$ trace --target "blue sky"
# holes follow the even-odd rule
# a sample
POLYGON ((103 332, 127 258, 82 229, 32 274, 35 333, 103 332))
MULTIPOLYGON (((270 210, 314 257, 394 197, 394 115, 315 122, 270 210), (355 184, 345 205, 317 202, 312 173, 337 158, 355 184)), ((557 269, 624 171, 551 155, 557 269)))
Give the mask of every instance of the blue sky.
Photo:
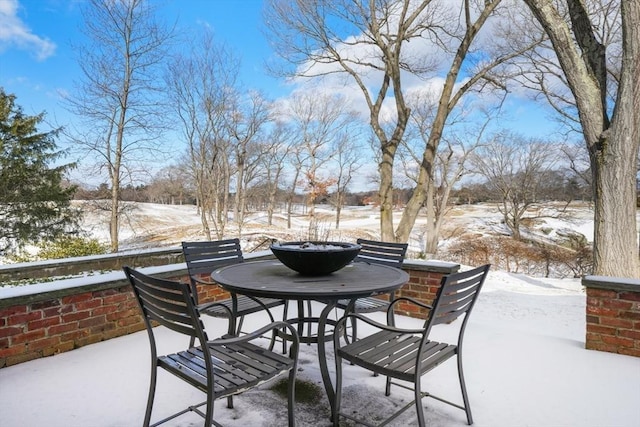
MULTIPOLYGON (((83 0, 0 0, 0 84, 7 92, 17 95, 17 102, 27 114, 35 114, 46 111, 49 119, 54 119, 63 124, 67 118, 66 113, 59 103, 59 91, 73 92, 73 81, 82 78, 76 60, 69 44, 78 37, 81 23, 80 5, 83 0)), ((264 90, 273 97, 283 94, 283 87, 264 72, 263 62, 271 55, 269 46, 260 30, 262 0, 167 0, 161 9, 167 22, 177 21, 179 27, 210 26, 218 40, 227 43, 242 60, 241 80, 253 87, 264 90)))
MULTIPOLYGON (((60 92, 74 93, 74 81, 78 82, 82 78, 76 57, 71 48, 71 42, 81 42, 79 29, 82 23, 81 6, 85 0, 0 0, 0 85, 7 92, 17 96, 17 103, 30 115, 46 112, 48 122, 53 126, 64 126, 75 120, 61 105, 60 92)), ((292 88, 266 74, 263 63, 274 55, 262 32, 262 0, 154 0, 160 5, 164 20, 171 23, 176 22, 179 28, 194 29, 206 26, 211 28, 217 41, 226 43, 241 60, 242 66, 239 78, 246 87, 261 90, 272 98, 285 97, 292 88)), ((507 102, 508 117, 502 120, 499 125, 514 129, 526 136, 550 136, 555 125, 550 121, 544 108, 529 101, 512 97, 507 102)))

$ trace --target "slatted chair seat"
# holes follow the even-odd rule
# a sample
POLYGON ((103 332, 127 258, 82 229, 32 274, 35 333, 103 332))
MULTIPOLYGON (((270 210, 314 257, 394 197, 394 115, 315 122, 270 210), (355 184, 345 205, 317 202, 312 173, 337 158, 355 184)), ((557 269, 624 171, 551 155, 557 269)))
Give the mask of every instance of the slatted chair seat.
POLYGON ((348 313, 336 324, 336 331, 345 327, 346 322, 356 320, 365 322, 375 328, 377 332, 353 342, 342 345, 338 334, 334 334, 334 343, 336 362, 336 390, 334 402, 335 411, 334 426, 338 427, 340 417, 353 420, 360 424, 373 425, 364 420, 359 420, 352 416, 352 411, 341 411, 342 367, 343 360, 362 367, 375 373, 387 377, 385 395, 390 395, 392 384, 413 390, 415 399, 379 425, 385 425, 415 404, 419 426, 423 427, 425 422, 421 399, 425 397, 431 397, 465 411, 468 424, 472 424, 473 420, 465 383, 462 364, 462 344, 466 327, 469 317, 489 270, 489 264, 469 271, 448 275, 442 278, 433 306, 405 297, 396 298, 387 309, 387 324, 382 324, 358 313, 348 313), (458 374, 463 403, 461 405, 434 395, 421 389, 421 377, 455 355, 457 360, 458 374), (428 309, 428 313, 424 328, 416 329, 403 329, 395 326, 393 306, 402 302, 428 309), (459 326, 458 337, 456 344, 430 340, 429 336, 433 327, 437 325, 449 324, 461 316, 465 317, 459 326), (404 382, 412 383, 408 387, 404 382))
POLYGON ((341 349, 341 358, 384 376, 391 376, 404 381, 412 381, 416 374, 416 366, 420 359, 420 376, 426 373, 454 355, 458 348, 454 345, 429 340, 422 349, 422 336, 390 331, 382 331, 366 337, 346 346, 341 349), (422 353, 419 360, 417 356, 421 349, 422 353))
MULTIPOLYGON (((213 398, 216 399, 239 393, 252 388, 282 373, 293 368, 295 361, 282 355, 271 352, 265 352, 264 348, 249 343, 223 344, 219 342, 207 344, 211 357, 214 361, 214 389, 213 398)), ((207 389, 207 370, 205 360, 205 355, 201 348, 191 348, 185 351, 158 357, 158 366, 181 378, 202 391, 206 393, 207 389)))
POLYGON ((157 426, 192 410, 204 418, 206 426, 221 426, 213 419, 215 399, 227 397, 228 407, 233 407, 232 396, 243 392, 278 376, 288 373, 287 417, 289 426, 295 426, 295 405, 294 396, 299 347, 299 340, 296 329, 284 321, 274 322, 239 337, 227 335, 219 339, 209 340, 200 317, 190 285, 178 282, 151 277, 125 266, 124 271, 132 287, 142 313, 151 348, 151 376, 146 410, 143 425, 150 426, 159 367, 206 393, 206 401, 190 406, 151 425, 157 426), (186 350, 158 356, 157 341, 160 337, 156 336, 152 321, 177 333, 187 335, 200 344, 196 347, 190 345, 186 350), (286 329, 292 342, 288 356, 273 352, 252 342, 267 333, 286 329), (201 406, 206 406, 205 412, 201 410, 201 406))

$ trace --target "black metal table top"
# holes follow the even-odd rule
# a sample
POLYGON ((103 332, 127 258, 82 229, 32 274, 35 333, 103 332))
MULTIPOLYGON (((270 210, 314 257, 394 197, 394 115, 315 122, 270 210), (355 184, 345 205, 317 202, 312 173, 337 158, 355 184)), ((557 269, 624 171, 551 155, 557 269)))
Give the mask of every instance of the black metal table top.
POLYGON ((409 275, 401 269, 381 265, 362 262, 354 262, 335 272, 328 275, 318 276, 304 276, 290 269, 277 260, 267 260, 263 261, 246 262, 223 267, 214 271, 211 278, 231 292, 258 297, 286 298, 292 300, 326 300, 349 299, 369 296, 389 292, 397 289, 409 281, 409 275))

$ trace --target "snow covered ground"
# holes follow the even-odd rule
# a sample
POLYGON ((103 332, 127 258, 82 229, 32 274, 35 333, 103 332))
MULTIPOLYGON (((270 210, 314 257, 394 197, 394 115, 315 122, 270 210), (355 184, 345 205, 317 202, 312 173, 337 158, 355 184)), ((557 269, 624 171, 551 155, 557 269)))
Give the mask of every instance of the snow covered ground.
MULTIPOLYGON (((545 279, 492 270, 481 294, 467 329, 464 353, 465 372, 475 423, 478 427, 637 427, 640 422, 640 358, 585 350, 585 295, 578 279, 545 279)), ((0 427, 43 425, 51 427, 120 427, 140 425, 144 414, 149 376, 149 352, 145 331, 0 370, 0 427)), ((193 206, 138 204, 138 208, 130 213, 122 229, 123 249, 170 245, 189 239, 203 239, 198 216, 193 206)), ((373 421, 409 400, 411 393, 395 387, 390 398, 384 397, 384 380, 356 367, 346 365, 343 409, 355 411, 373 421)), ((235 409, 227 409, 223 401, 216 404, 216 419, 225 426, 285 426, 286 402, 266 385, 235 398, 235 409)), ((458 206, 449 213, 443 233, 444 241, 468 228, 483 235, 503 232, 499 214, 493 206, 458 206)), ((284 216, 280 213, 274 226, 267 226, 265 214, 251 216, 243 231, 249 238, 242 243, 245 251, 255 236, 297 240, 308 234, 308 224, 304 215, 295 216, 292 230, 287 230, 284 216)), ((347 208, 340 222, 340 229, 331 233, 332 240, 353 240, 357 237, 376 237, 379 224, 377 209, 372 207, 347 208)), ((202 399, 200 394, 166 374, 160 374, 154 419, 202 399)), ((534 225, 546 236, 567 229, 582 232, 590 241, 593 232, 592 213, 587 206, 573 211, 570 219, 547 219, 534 225)), ((425 377, 424 388, 445 398, 460 399, 453 359, 425 377)), ((463 412, 429 398, 423 401, 426 410, 427 425, 437 427, 467 425, 463 412)), ((328 402, 323 398, 313 403, 298 405, 296 416, 299 427, 328 425, 328 402)), ((301 346, 299 379, 321 384, 315 346, 301 346)), ((95 236, 106 242, 108 234, 105 218, 98 215, 87 215, 85 226, 95 236)), ((226 329, 226 323, 207 318, 205 322, 211 336, 221 335, 226 329)), ((201 425, 201 419, 191 413, 166 425, 173 426, 201 425)), ((318 209, 328 230, 335 224, 331 208, 318 209)), ((441 326, 437 336, 451 339, 457 329, 455 324, 441 326)), ((415 425, 413 411, 409 411, 393 424, 397 426, 415 425)), ((181 349, 187 344, 180 336, 163 349, 170 352, 181 349)), ((415 227, 411 242, 412 250, 419 250, 421 222, 415 227)), ((420 320, 400 317, 399 326, 418 327, 420 320)), ((255 327, 265 321, 261 315, 252 315, 247 321, 255 327)), ((370 315, 381 321, 385 320, 380 313, 370 315)), ((359 334, 367 334, 367 328, 362 324, 359 334)))
MULTIPOLYGON (((638 427, 640 417, 640 358, 593 351, 584 349, 585 325, 585 295, 578 279, 540 279, 491 270, 468 325, 464 351, 464 368, 476 427, 638 427)), ((141 425, 146 401, 149 373, 148 337, 144 331, 54 356, 0 369, 0 427, 15 427, 42 425, 50 427, 120 427, 141 425)), ((354 366, 345 365, 343 409, 355 411, 372 421, 410 400, 411 392, 394 387, 390 398, 384 397, 384 380, 354 366)), ((285 426, 286 402, 265 385, 235 398, 235 409, 227 409, 223 401, 216 404, 216 419, 225 426, 285 426)), ((154 418, 171 413, 191 403, 201 402, 202 395, 167 374, 160 373, 154 418)), ((424 389, 460 402, 455 361, 451 360, 425 377, 424 389)), ((464 412, 430 399, 425 399, 427 425, 436 427, 465 426, 464 412)), ((322 398, 315 402, 298 405, 296 415, 299 427, 329 426, 327 399, 322 398)), ((301 347, 299 379, 321 384, 315 345, 301 347)), ((227 329, 223 321, 208 318, 204 321, 211 337, 221 334, 227 329)), ((190 413, 166 425, 173 426, 201 426, 201 419, 190 413)), ((453 338, 457 325, 456 321, 450 325, 441 325, 436 337, 453 338)), ((415 426, 414 411, 407 411, 393 426, 415 426)), ((187 343, 179 336, 163 349, 169 351, 181 349, 187 343)), ((399 327, 418 327, 420 320, 400 317, 399 327)), ((251 315, 247 321, 255 327, 266 320, 261 315, 251 315)), ((383 322, 382 313, 373 313, 373 317, 383 322)), ((362 324, 358 334, 368 333, 362 324)))

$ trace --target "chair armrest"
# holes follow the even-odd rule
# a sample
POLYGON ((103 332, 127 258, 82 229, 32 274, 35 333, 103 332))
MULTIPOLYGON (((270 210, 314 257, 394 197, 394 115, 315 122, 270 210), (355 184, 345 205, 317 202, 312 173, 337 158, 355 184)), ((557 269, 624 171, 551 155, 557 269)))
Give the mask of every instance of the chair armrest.
POLYGON ((221 346, 242 343, 251 341, 264 335, 265 333, 275 329, 280 329, 284 328, 289 330, 289 334, 293 337, 293 346, 297 347, 299 344, 299 338, 297 329, 287 322, 281 321, 275 321, 264 326, 256 330, 241 336, 234 336, 226 335, 221 338, 209 341, 207 344, 214 346, 221 346))
POLYGON ((395 327, 394 325, 386 325, 378 322, 366 316, 356 313, 349 313, 340 318, 335 326, 335 330, 339 330, 340 328, 344 327, 344 324, 348 318, 354 318, 364 322, 381 330, 400 333, 413 334, 420 333, 418 334, 424 333, 424 328, 416 329, 407 329, 395 327))
POLYGON ((198 311, 202 312, 214 306, 219 306, 225 310, 226 310, 229 316, 230 319, 232 315, 232 312, 230 308, 226 305, 222 303, 216 302, 208 302, 210 303, 205 303, 197 306, 198 311))
POLYGON ((433 308, 432 306, 421 302, 409 297, 399 297, 390 302, 390 304, 387 308, 387 325, 395 325, 395 320, 394 305, 399 302, 402 301, 411 303, 423 308, 430 310, 433 308))
POLYGON ((393 305, 400 301, 406 301, 414 304, 424 308, 429 309, 429 310, 433 308, 432 306, 421 302, 412 298, 408 297, 398 297, 393 300, 387 310, 388 311, 392 310, 393 305))

